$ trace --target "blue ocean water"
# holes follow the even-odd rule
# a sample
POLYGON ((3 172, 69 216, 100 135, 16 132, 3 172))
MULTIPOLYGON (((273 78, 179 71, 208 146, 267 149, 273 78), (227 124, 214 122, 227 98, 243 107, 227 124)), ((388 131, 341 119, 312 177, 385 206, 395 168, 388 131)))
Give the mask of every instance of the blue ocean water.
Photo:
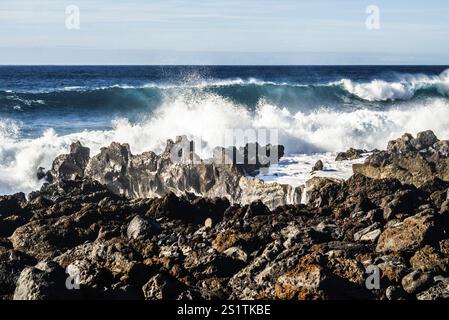
POLYGON ((253 111, 261 101, 296 111, 308 112, 324 107, 344 111, 363 108, 384 109, 414 100, 420 100, 432 97, 447 97, 445 81, 439 77, 448 67, 442 66, 1 66, 0 71, 0 119, 6 118, 20 122, 22 126, 21 135, 25 137, 37 137, 50 127, 58 133, 65 134, 79 131, 111 128, 111 119, 124 116, 132 122, 139 121, 148 116, 165 102, 184 96, 199 98, 205 94, 213 94, 253 111))
MULTIPOLYGON (((223 145, 224 132, 229 129, 252 130, 277 129, 279 143, 285 145, 287 156, 305 155, 300 159, 319 158, 333 159, 332 153, 352 147, 369 149, 385 148, 387 141, 408 132, 413 134, 431 128, 440 138, 449 139, 449 71, 447 66, 0 66, 0 194, 36 190, 42 182, 37 180, 36 173, 38 167, 50 168, 54 158, 61 153, 66 153, 71 143, 78 140, 95 154, 103 147, 113 142, 128 143, 134 153, 152 150, 157 152, 163 150, 166 140, 184 134, 192 138, 200 138, 205 151, 223 145)), ((311 165, 305 159, 304 167, 308 173, 311 165)))

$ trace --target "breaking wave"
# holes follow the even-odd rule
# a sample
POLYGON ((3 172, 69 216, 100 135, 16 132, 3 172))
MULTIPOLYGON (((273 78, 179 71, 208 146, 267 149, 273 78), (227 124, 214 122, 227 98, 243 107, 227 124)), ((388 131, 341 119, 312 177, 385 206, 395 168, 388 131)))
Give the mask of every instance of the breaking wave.
POLYGON ((449 70, 445 70, 440 76, 414 75, 406 75, 400 76, 400 80, 396 82, 389 82, 381 80, 374 80, 368 83, 355 83, 352 81, 344 78, 340 83, 345 90, 361 99, 369 101, 380 101, 409 100, 413 98, 417 93, 421 92, 438 95, 447 96, 449 95, 449 70))
POLYGON ((168 83, 153 82, 138 86, 118 85, 99 87, 87 87, 77 86, 37 90, 39 91, 0 91, 0 110, 38 112, 46 110, 69 108, 92 110, 121 111, 140 110, 147 111, 159 107, 167 97, 175 98, 186 93, 197 95, 206 94, 217 95, 228 99, 237 104, 244 105, 254 110, 262 100, 291 109, 305 111, 314 109, 318 106, 325 106, 338 109, 342 107, 355 108, 371 108, 373 102, 381 103, 399 101, 410 101, 449 96, 449 69, 438 76, 404 74, 396 76, 394 81, 374 80, 367 82, 362 82, 346 79, 328 83, 308 84, 301 83, 264 81, 255 78, 243 79, 239 78, 220 80, 212 80, 196 79, 182 82, 168 83))
MULTIPOLYGON (((409 101, 406 105, 399 104, 383 109, 360 108, 349 110, 338 110, 331 108, 320 108, 307 111, 296 110, 260 98, 253 109, 215 92, 203 91, 197 95, 186 94, 173 96, 169 98, 161 97, 160 105, 137 123, 123 117, 115 119, 108 130, 86 130, 65 135, 59 134, 52 128, 46 130, 41 136, 33 138, 25 138, 20 134, 24 127, 20 122, 4 118, 0 119, 0 194, 22 191, 27 192, 37 189, 40 184, 36 177, 37 168, 42 167, 49 169, 54 158, 61 153, 66 153, 71 142, 78 140, 83 144, 91 148, 91 153, 96 155, 101 147, 108 145, 113 141, 130 144, 133 154, 149 150, 161 151, 165 144, 166 139, 185 134, 190 138, 200 137, 204 144, 203 155, 207 154, 213 147, 224 145, 223 132, 229 129, 278 129, 279 143, 285 145, 288 154, 334 152, 345 150, 350 147, 371 149, 385 147, 388 140, 399 136, 406 131, 415 134, 419 131, 431 129, 441 138, 449 138, 449 100, 442 97, 436 97, 418 102, 409 101)), ((357 94, 369 95, 365 92, 360 89, 357 94)), ((386 97, 378 94, 377 98, 386 97)))

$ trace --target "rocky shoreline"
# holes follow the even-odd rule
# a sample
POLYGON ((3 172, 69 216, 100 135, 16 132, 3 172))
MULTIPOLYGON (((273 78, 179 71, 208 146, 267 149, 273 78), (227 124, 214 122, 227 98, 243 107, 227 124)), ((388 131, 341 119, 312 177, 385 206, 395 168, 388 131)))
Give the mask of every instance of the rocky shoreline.
POLYGON ((91 158, 89 149, 82 146, 79 142, 72 144, 70 153, 61 155, 54 160, 51 170, 47 172, 42 168, 38 172, 39 177, 51 183, 62 180, 71 180, 84 177, 98 181, 108 187, 112 192, 132 198, 146 198, 159 197, 171 192, 179 196, 190 193, 208 198, 225 197, 232 203, 249 204, 262 198, 265 204, 273 209, 280 205, 300 203, 303 189, 296 187, 274 183, 266 184, 261 180, 251 177, 275 163, 284 155, 284 147, 267 145, 249 144, 242 148, 216 148, 211 159, 202 159, 195 153, 194 143, 184 136, 180 136, 174 141, 168 140, 164 151, 158 155, 151 151, 136 155, 131 154, 130 145, 113 143, 108 147, 102 148, 99 154, 91 158))
MULTIPOLYGON (((264 184, 247 176, 265 167, 257 162, 248 166, 235 164, 225 165, 204 161, 194 165, 188 164, 197 155, 184 153, 182 163, 172 164, 167 156, 180 140, 168 143, 165 152, 159 155, 150 152, 134 156, 127 145, 113 144, 91 159, 88 149, 76 143, 69 154, 57 157, 50 171, 40 170, 38 175, 48 181, 38 192, 0 197, 0 296, 4 299, 281 299, 289 300, 318 299, 407 299, 430 300, 449 298, 449 142, 438 140, 430 130, 413 137, 407 134, 389 143, 386 151, 374 150, 363 164, 354 165, 354 175, 346 181, 315 177, 308 181, 305 187, 293 189, 279 184, 264 184)), ((361 156, 362 150, 351 149, 339 155, 340 160, 361 156)), ((282 146, 256 146, 264 151, 274 148, 283 154, 282 146)), ((247 155, 245 147, 239 151, 247 155)))

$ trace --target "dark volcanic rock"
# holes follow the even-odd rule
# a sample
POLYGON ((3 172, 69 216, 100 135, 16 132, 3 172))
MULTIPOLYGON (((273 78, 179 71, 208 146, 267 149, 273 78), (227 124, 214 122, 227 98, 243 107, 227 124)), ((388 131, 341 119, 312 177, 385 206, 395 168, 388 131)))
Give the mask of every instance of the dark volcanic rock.
POLYGON ((21 252, 8 249, 0 247, 0 295, 8 294, 12 294, 14 291, 18 277, 23 269, 28 266, 35 265, 36 263, 35 259, 21 252))
POLYGON ((251 143, 241 148, 215 148, 213 158, 204 160, 194 153, 195 145, 184 136, 180 136, 175 142, 169 140, 163 153, 158 155, 153 152, 145 152, 139 155, 132 155, 129 144, 121 144, 113 142, 109 147, 102 148, 99 154, 89 159, 89 149, 81 146, 79 142, 72 144, 70 154, 60 156, 56 158, 51 169, 47 175, 47 180, 53 184, 86 176, 105 185, 115 194, 138 198, 144 198, 162 196, 170 192, 179 195, 190 193, 212 198, 219 197, 225 197, 232 202, 247 204, 257 200, 261 200, 272 208, 280 205, 300 203, 301 199, 301 188, 295 188, 288 185, 272 184, 266 184, 262 181, 248 176, 253 176, 277 162, 284 154, 284 147, 268 145, 262 146, 256 143, 251 143))
MULTIPOLYGON (((169 142, 166 152, 159 155, 150 152, 134 156, 127 145, 113 144, 91 160, 87 150, 78 143, 73 145, 70 154, 56 158, 51 181, 25 199, 23 194, 0 197, 0 297, 20 299, 269 299, 447 299, 449 295, 447 276, 449 272, 449 183, 434 175, 418 186, 405 183, 401 174, 385 179, 376 179, 357 173, 345 181, 319 177, 309 180, 306 187, 293 190, 279 185, 271 185, 243 176, 264 169, 263 163, 241 164, 232 157, 227 165, 204 161, 190 165, 189 161, 198 160, 193 153, 180 152, 182 163, 172 163, 168 155, 180 146, 178 142, 169 142), (379 270, 380 288, 367 290, 366 279, 374 266, 379 270), (294 198, 297 191, 307 193, 308 204, 299 204, 301 198, 294 198), (68 290, 74 284, 78 289, 68 290)), ((379 167, 388 166, 388 161, 399 162, 408 157, 421 157, 443 168, 445 159, 445 144, 426 131, 415 138, 408 135, 390 144, 387 151, 374 151, 370 161, 379 167)), ((250 156, 249 146, 238 151, 243 158, 250 156)), ((228 157, 226 149, 217 149, 216 157, 228 157)))
POLYGON ((449 164, 448 141, 439 141, 432 131, 419 132, 416 138, 409 134, 405 134, 400 138, 388 143, 387 151, 379 151, 375 152, 367 158, 364 164, 354 164, 353 169, 354 173, 360 173, 366 176, 377 179, 388 178, 394 178, 399 180, 404 183, 412 184, 420 186, 436 178, 449 182, 449 164))
POLYGON ((19 192, 18 194, 6 196, 0 196, 0 237, 9 237, 14 231, 18 227, 26 223, 30 218, 30 212, 22 207, 26 204, 25 194, 19 192))
POLYGON ((318 160, 312 168, 312 172, 318 171, 322 171, 324 169, 324 165, 322 161, 320 160, 318 160))
MULTIPOLYGON (((227 149, 220 149, 220 156, 210 160, 201 160, 192 150, 192 143, 184 137, 178 137, 176 142, 168 141, 165 151, 160 155, 150 152, 146 152, 140 155, 133 155, 128 145, 113 143, 107 148, 102 148, 100 154, 91 159, 86 169, 86 174, 96 180, 107 185, 112 191, 118 194, 125 194, 132 197, 146 197, 162 195, 171 192, 178 194, 185 192, 194 192, 209 197, 226 196, 233 201, 241 202, 243 192, 238 181, 246 174, 254 172, 264 166, 259 162, 248 158, 248 144, 244 150, 232 149, 241 154, 244 164, 239 164, 235 158, 230 159, 224 158, 227 154, 227 149), (180 153, 179 159, 173 155, 180 153), (255 164, 246 164, 249 160, 255 164)), ((266 146, 264 152, 270 154, 273 148, 278 148, 276 163, 283 154, 283 148, 266 146)), ((263 147, 255 145, 256 150, 263 147)))
POLYGON ((361 158, 363 154, 367 152, 366 150, 350 148, 346 152, 342 152, 338 153, 336 158, 335 161, 353 160, 356 159, 361 158))
POLYGON ((83 147, 80 142, 76 142, 71 144, 69 154, 61 155, 56 158, 53 163, 52 168, 48 176, 52 178, 50 178, 51 182, 57 179, 70 180, 74 179, 77 177, 84 177, 84 170, 89 160, 90 156, 90 152, 89 148, 83 147))
POLYGON ((440 287, 433 288, 427 276, 407 276, 412 270, 444 274, 447 260, 442 222, 427 195, 441 187, 428 185, 426 191, 402 184, 396 180, 374 180, 358 174, 345 182, 317 179, 309 193, 311 205, 290 205, 271 210, 261 201, 241 206, 220 198, 208 199, 189 194, 181 197, 171 193, 156 199, 132 199, 115 195, 104 186, 87 178, 59 182, 45 187, 28 201, 20 200, 20 209, 29 212, 29 221, 14 230, 9 242, 5 241, 0 269, 13 274, 19 280, 16 284, 3 277, 5 295, 15 293, 15 298, 44 299, 60 298, 109 299, 316 299, 335 299, 339 298, 362 299, 382 298, 401 299, 410 295, 424 294, 424 290, 431 290, 432 297, 438 294, 444 296, 440 287), (382 272, 382 288, 372 293, 365 288, 365 267, 368 263, 377 265, 382 272), (75 278, 81 289, 72 291, 59 287, 61 275, 75 278), (31 267, 38 260, 53 259, 53 268, 31 267), (386 222, 383 214, 386 207, 391 207, 394 213, 386 222), (440 246, 442 252, 424 245, 440 246))

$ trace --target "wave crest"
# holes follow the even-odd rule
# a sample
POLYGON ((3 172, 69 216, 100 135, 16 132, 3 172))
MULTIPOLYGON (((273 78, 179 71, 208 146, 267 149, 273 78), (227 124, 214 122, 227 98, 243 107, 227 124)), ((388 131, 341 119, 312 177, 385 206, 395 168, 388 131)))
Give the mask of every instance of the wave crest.
POLYGON ((155 109, 161 105, 166 97, 175 97, 190 94, 213 94, 230 99, 235 103, 245 105, 253 110, 262 99, 273 104, 285 106, 292 110, 313 110, 320 106, 325 106, 340 110, 342 106, 353 108, 368 108, 388 102, 401 101, 411 101, 415 98, 432 98, 449 96, 449 69, 438 76, 418 75, 407 74, 397 75, 391 81, 376 79, 369 82, 359 82, 347 79, 326 83, 300 83, 276 81, 266 81, 254 78, 207 79, 195 78, 181 82, 167 83, 154 82, 135 86, 119 84, 101 87, 69 87, 57 88, 35 92, 12 92, 0 91, 0 108, 9 111, 16 111, 33 112, 55 108, 73 110, 85 109, 89 111, 102 110, 109 112, 136 111, 134 110, 146 111, 155 109))
POLYGON ((43 167, 49 169, 54 158, 61 153, 66 153, 71 142, 78 140, 83 144, 91 148, 92 154, 98 153, 100 148, 113 142, 129 143, 133 152, 138 153, 149 150, 160 152, 164 146, 166 139, 185 134, 190 138, 201 138, 204 145, 203 152, 208 153, 214 147, 224 145, 223 132, 228 129, 277 129, 279 134, 279 143, 284 144, 288 154, 305 153, 338 152, 353 147, 369 149, 385 147, 387 141, 408 132, 415 134, 419 131, 431 129, 441 138, 449 138, 449 119, 447 115, 449 103, 445 98, 433 98, 424 103, 409 103, 405 106, 383 110, 371 110, 366 108, 348 111, 339 111, 327 108, 323 108, 309 112, 293 111, 281 106, 261 100, 253 111, 228 99, 213 93, 204 93, 197 95, 183 95, 166 100, 148 117, 137 123, 132 123, 126 118, 115 119, 110 130, 84 131, 66 135, 59 135, 52 129, 47 130, 42 136, 34 139, 19 139, 21 123, 0 121, 0 194, 35 190, 40 184, 36 177, 36 168, 43 167))
POLYGON ((357 83, 347 79, 340 80, 340 85, 349 93, 363 100, 370 101, 384 101, 409 100, 413 98, 418 91, 423 90, 430 90, 435 89, 440 95, 449 96, 449 70, 445 70, 440 76, 414 75, 401 75, 398 82, 389 82, 382 80, 374 80, 368 83, 357 83))

